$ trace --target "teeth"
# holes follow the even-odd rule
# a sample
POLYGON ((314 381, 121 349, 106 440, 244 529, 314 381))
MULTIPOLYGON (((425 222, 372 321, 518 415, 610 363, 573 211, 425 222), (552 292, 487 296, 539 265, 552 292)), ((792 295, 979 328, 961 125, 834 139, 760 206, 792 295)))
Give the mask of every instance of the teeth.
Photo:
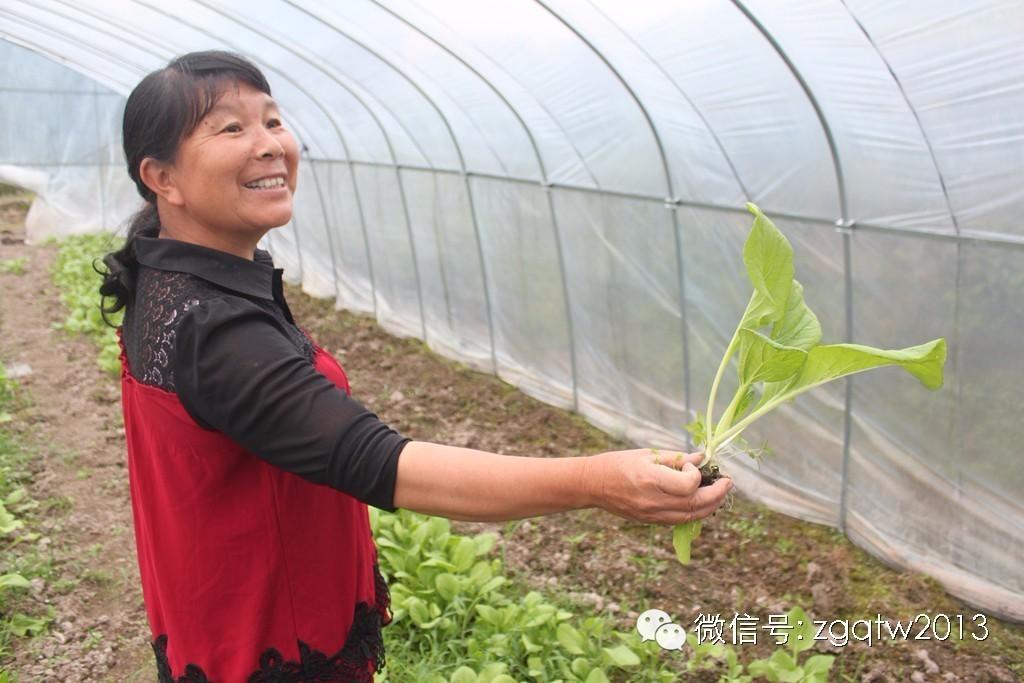
POLYGON ((262 179, 245 184, 245 187, 252 189, 266 189, 284 187, 285 185, 284 179, 280 177, 276 177, 274 178, 268 178, 262 179))

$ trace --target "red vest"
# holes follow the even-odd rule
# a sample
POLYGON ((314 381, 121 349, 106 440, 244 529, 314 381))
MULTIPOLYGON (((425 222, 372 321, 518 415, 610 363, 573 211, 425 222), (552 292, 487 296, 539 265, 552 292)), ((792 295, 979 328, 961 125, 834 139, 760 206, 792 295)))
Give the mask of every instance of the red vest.
MULTIPOLYGON (((378 613, 382 624, 390 622, 387 588, 376 569, 377 554, 370 530, 367 505, 343 492, 311 482, 267 463, 219 432, 204 430, 188 415, 175 393, 139 382, 130 374, 119 327, 122 403, 127 444, 130 490, 143 595, 159 666, 171 682, 186 674, 186 665, 196 665, 206 676, 186 680, 231 683, 250 681, 305 681, 312 671, 319 681, 372 681, 375 665, 364 641, 360 645, 370 661, 353 674, 340 659, 359 601, 378 613), (166 664, 160 662, 162 648, 166 647, 166 664)), ((341 364, 314 342, 316 369, 349 394, 351 389, 341 364)))

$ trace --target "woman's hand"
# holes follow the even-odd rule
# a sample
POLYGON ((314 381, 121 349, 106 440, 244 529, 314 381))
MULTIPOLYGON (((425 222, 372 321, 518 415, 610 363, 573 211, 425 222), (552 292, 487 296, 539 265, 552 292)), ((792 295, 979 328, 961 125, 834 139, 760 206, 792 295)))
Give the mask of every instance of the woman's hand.
POLYGON ((684 454, 672 451, 655 451, 648 448, 601 453, 585 459, 585 485, 589 491, 594 505, 626 519, 648 523, 673 525, 704 518, 713 513, 721 504, 733 485, 731 479, 724 477, 709 486, 700 488, 701 475, 697 465, 702 458, 702 453, 684 454))

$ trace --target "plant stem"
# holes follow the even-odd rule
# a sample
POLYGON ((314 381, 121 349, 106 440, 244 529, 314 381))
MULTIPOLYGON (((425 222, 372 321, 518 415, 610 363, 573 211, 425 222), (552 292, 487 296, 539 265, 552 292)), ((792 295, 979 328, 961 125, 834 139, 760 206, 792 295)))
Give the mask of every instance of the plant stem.
POLYGON ((719 437, 713 445, 716 448, 729 442, 751 423, 784 402, 792 399, 799 395, 828 381, 818 382, 786 392, 774 398, 720 435, 715 435, 719 437))
POLYGON ((716 432, 729 428, 734 417, 739 404, 749 389, 751 383, 741 384, 715 429, 716 432))
POLYGON ((738 334, 754 302, 756 295, 756 289, 751 297, 729 344, 714 378, 710 393, 706 415, 705 433, 706 441, 705 457, 701 460, 701 466, 708 462, 714 454, 714 445, 713 440, 714 434, 713 409, 718 387, 725 370, 738 344, 738 334))

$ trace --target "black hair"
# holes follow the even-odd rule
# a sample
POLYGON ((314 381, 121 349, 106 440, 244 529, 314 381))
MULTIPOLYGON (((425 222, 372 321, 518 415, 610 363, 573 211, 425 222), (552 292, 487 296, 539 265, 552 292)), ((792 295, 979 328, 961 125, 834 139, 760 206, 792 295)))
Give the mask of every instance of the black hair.
POLYGON ((134 296, 138 264, 135 252, 135 238, 139 236, 156 237, 161 229, 155 194, 140 178, 141 162, 148 157, 173 164, 181 141, 193 132, 200 122, 216 104, 226 82, 245 83, 269 95, 270 87, 260 70, 246 58, 234 53, 214 50, 189 53, 175 58, 165 67, 149 74, 133 89, 126 101, 122 125, 123 147, 129 174, 145 203, 142 209, 132 216, 125 241, 121 249, 106 254, 102 260, 107 269, 101 271, 93 262, 93 267, 104 279, 98 290, 105 304, 106 296, 115 298, 110 306, 101 305, 101 313, 107 325, 114 326, 106 316, 130 304, 134 296))

